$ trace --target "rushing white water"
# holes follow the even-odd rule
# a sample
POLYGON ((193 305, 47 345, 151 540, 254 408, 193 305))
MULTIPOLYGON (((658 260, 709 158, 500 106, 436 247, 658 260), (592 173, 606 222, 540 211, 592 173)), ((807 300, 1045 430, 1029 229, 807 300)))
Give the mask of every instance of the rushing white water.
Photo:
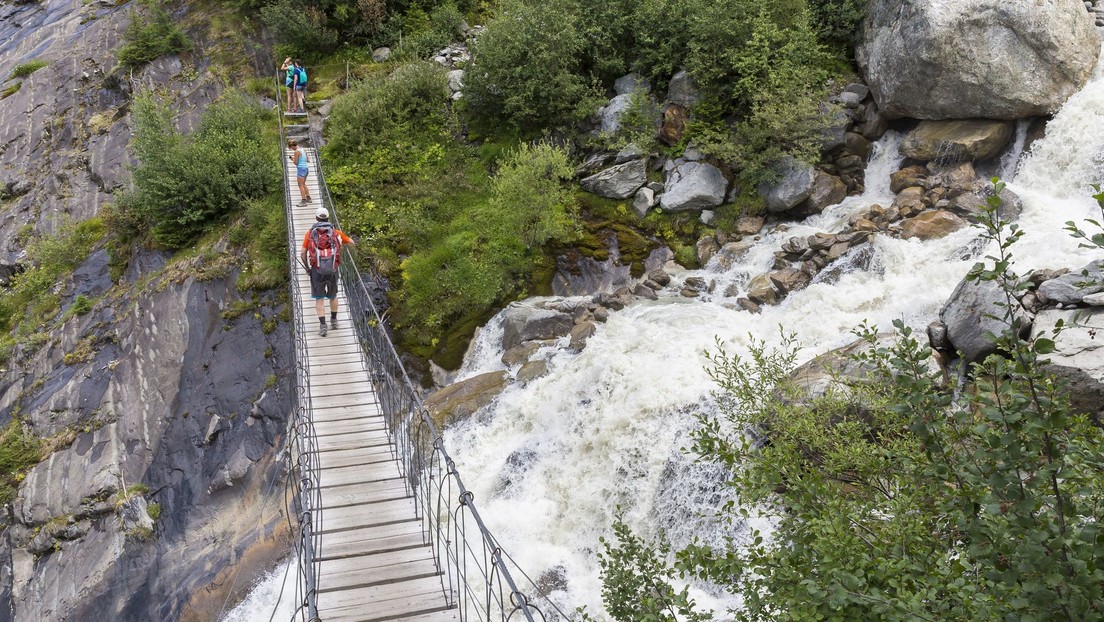
POLYGON ((298 577, 298 561, 293 557, 275 568, 258 582, 246 598, 222 618, 220 622, 287 622, 292 620, 295 612, 296 584, 298 577))
MULTIPOLYGON (((768 270, 780 245, 791 236, 839 230, 850 214, 873 203, 890 204, 888 174, 898 168, 897 136, 891 133, 880 141, 866 174, 867 191, 804 221, 763 235, 758 244, 727 269, 716 262, 699 271, 675 274, 676 280, 693 275, 717 282, 712 294, 692 301, 673 296, 612 313, 580 354, 547 347, 537 355, 547 359, 551 373, 524 386, 513 385, 477 417, 449 431, 449 446, 484 516, 502 544, 532 577, 555 570, 566 576, 568 588, 557 600, 602 612, 596 555, 600 536, 608 536, 618 505, 636 532, 652 537, 662 530, 677 545, 696 535, 716 542, 726 531, 708 517, 729 495, 719 484, 723 476, 695 463, 684 451, 695 412, 711 409, 705 353, 714 349, 716 339, 727 351, 745 353, 750 335, 775 343, 781 326, 798 334, 805 358, 852 341, 851 330, 864 320, 885 328, 896 318, 918 329, 930 322, 971 265, 985 253, 973 227, 930 242, 875 236, 869 257, 844 256, 811 285, 756 315, 732 309, 723 292, 733 283, 741 293, 749 279, 768 270)), ((1028 232, 1015 249, 1019 272, 1038 267, 1078 267, 1095 257, 1062 231, 1065 222, 1099 215, 1088 186, 1104 179, 1104 68, 1047 126, 1047 136, 1034 144, 1012 187, 1025 201, 1020 223, 1028 232)), ((493 323, 478 338, 460 376, 501 368, 501 326, 493 323)), ((706 589, 694 593, 705 606, 724 608, 739 604, 706 589)))

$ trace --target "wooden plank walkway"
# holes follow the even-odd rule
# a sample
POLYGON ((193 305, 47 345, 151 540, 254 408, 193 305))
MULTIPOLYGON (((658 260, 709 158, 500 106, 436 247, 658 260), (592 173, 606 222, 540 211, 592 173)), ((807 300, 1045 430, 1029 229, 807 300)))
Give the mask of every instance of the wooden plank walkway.
MULTIPOLYGON (((319 485, 322 502, 321 545, 316 553, 321 569, 317 578, 319 615, 323 622, 459 622, 458 611, 448 609, 441 576, 423 535, 421 521, 417 518, 413 499, 407 494, 351 322, 343 288, 339 288, 338 328, 321 337, 307 272, 297 265, 294 277, 298 280, 305 317, 296 318, 298 328, 305 337, 310 378, 311 412, 319 450, 319 485)), ((315 219, 315 212, 322 203, 317 177, 318 164, 316 148, 306 147, 310 171, 306 182, 313 202, 301 206, 290 150, 285 150, 286 173, 291 181, 289 200, 293 202, 292 236, 299 244, 315 219)), ((324 309, 329 323, 329 302, 324 309)))

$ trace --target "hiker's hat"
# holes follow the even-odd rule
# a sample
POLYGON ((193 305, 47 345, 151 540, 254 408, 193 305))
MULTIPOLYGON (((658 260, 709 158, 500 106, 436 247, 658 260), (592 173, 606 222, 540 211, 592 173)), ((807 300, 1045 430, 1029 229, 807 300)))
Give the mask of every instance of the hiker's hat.
POLYGON ((329 214, 328 210, 324 207, 319 207, 316 213, 316 218, 323 220, 329 220, 329 214))

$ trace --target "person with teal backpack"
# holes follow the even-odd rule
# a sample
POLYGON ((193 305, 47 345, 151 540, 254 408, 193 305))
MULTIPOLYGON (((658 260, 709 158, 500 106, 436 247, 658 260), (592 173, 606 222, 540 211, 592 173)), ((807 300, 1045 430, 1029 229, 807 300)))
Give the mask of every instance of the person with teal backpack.
POLYGON ((307 86, 308 78, 306 70, 299 59, 294 59, 294 69, 297 75, 297 79, 294 87, 295 89, 299 112, 305 112, 305 91, 307 86))
POLYGON ((299 79, 298 72, 293 62, 291 57, 287 57, 279 69, 285 72, 285 85, 287 92, 287 104, 285 112, 297 112, 298 97, 296 87, 299 79))

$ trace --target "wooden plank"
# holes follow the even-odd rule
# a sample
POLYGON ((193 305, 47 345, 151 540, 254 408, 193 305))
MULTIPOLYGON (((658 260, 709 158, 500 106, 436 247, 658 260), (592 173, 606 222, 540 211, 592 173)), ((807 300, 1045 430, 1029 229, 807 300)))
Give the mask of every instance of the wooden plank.
POLYGON ((364 422, 356 419, 347 419, 349 420, 329 421, 314 421, 316 436, 320 439, 335 436, 346 436, 355 434, 370 435, 379 435, 386 438, 386 430, 384 426, 370 427, 366 426, 364 422))
POLYGON ((334 436, 322 436, 317 439, 319 451, 324 451, 361 448, 383 445, 389 445, 390 441, 386 433, 379 431, 371 431, 367 432, 358 432, 349 434, 334 436))
POLYGON ((380 414, 378 405, 370 405, 363 407, 345 407, 315 408, 311 414, 311 420, 318 424, 343 421, 362 421, 365 430, 387 430, 387 422, 380 414))
POLYGON ((324 534, 352 529, 414 521, 416 516, 414 503, 412 499, 401 499, 376 503, 342 507, 323 510, 323 519, 320 533, 324 534))
POLYGON ((389 480, 377 481, 321 488, 320 493, 324 510, 355 505, 360 505, 405 498, 409 495, 402 479, 396 478, 389 480))
POLYGON ((319 559, 335 559, 409 548, 424 545, 424 536, 420 522, 409 522, 365 529, 350 530, 328 535, 324 543, 325 548, 319 553, 319 559))
POLYGON ((332 361, 318 362, 310 364, 308 368, 311 374, 312 382, 315 376, 320 375, 357 373, 364 374, 365 372, 364 360, 361 357, 359 360, 351 361, 332 361))
POLYGON ((345 590, 338 592, 330 592, 319 595, 319 612, 322 619, 327 622, 343 622, 348 621, 371 622, 395 619, 401 615, 428 613, 440 610, 444 600, 443 593, 443 585, 440 577, 429 577, 412 581, 345 590))
POLYGON ((390 551, 360 556, 334 559, 321 562, 320 574, 323 579, 319 581, 319 592, 330 592, 437 576, 440 574, 433 560, 432 552, 428 546, 418 546, 413 548, 390 551), (365 568, 370 568, 372 572, 364 572, 365 568))
POLYGON ((379 481, 398 478, 398 469, 394 462, 382 462, 371 464, 338 464, 322 469, 319 475, 319 487, 329 487, 365 483, 375 481, 379 481))
POLYGON ((460 622, 459 611, 454 608, 445 610, 402 617, 394 618, 394 622, 460 622))
POLYGON ((390 444, 379 446, 321 452, 317 461, 320 467, 325 468, 341 465, 368 464, 392 459, 394 455, 393 449, 390 444))
POLYGON ((357 407, 367 410, 371 407, 378 407, 378 400, 374 391, 345 393, 340 385, 328 385, 321 388, 319 392, 312 391, 312 406, 316 409, 323 409, 339 407, 357 407))

